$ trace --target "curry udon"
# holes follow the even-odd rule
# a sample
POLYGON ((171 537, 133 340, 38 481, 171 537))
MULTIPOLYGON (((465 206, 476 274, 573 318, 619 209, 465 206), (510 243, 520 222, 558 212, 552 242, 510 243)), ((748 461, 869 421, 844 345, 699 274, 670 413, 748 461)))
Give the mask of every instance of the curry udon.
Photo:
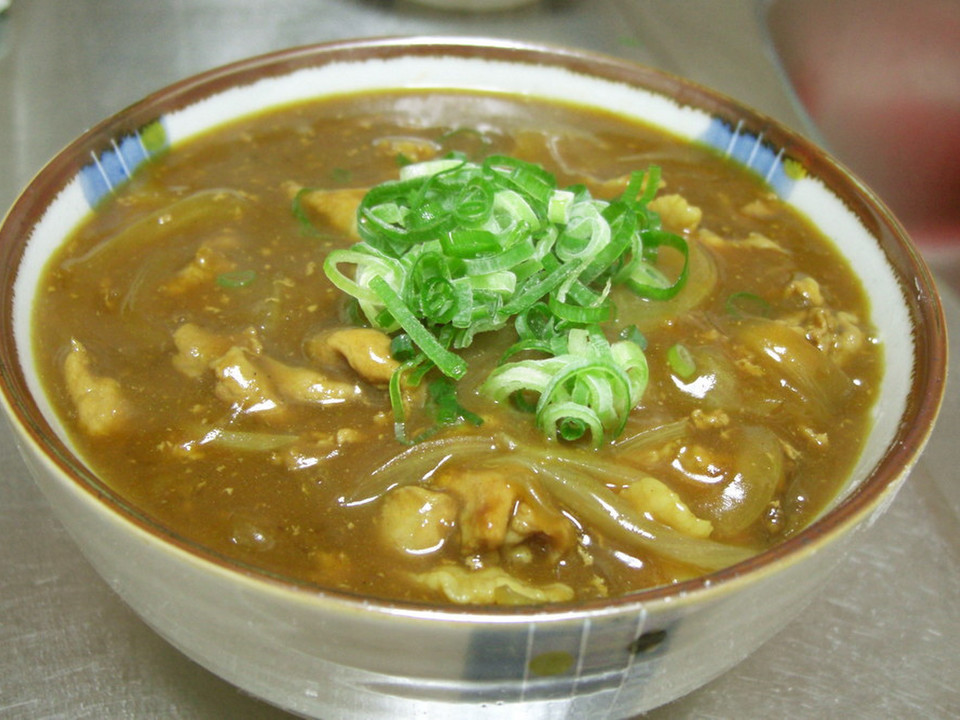
POLYGON ((35 343, 48 393, 90 466, 125 500, 175 533, 248 565, 303 582, 377 597, 458 603, 535 603, 612 596, 687 578, 730 565, 798 532, 831 499, 851 469, 869 422, 882 357, 857 278, 825 238, 752 174, 711 151, 618 116, 521 98, 451 92, 410 92, 350 96, 291 106, 219 127, 153 159, 91 215, 49 262, 37 296, 35 343), (439 211, 423 199, 457 173, 467 173, 444 205, 465 227, 436 226, 439 211), (414 258, 390 252, 396 233, 417 226, 419 235, 403 239, 414 258), (618 256, 599 241, 611 243, 628 222, 618 256), (416 294, 420 315, 394 304, 416 294), (502 191, 484 184, 490 178, 506 178, 502 191))

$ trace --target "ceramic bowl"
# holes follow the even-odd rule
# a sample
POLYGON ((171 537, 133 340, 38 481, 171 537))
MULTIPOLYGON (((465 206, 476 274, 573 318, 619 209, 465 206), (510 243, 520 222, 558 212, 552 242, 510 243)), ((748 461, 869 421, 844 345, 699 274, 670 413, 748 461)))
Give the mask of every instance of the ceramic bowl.
POLYGON ((793 132, 721 95, 647 68, 583 52, 494 41, 405 38, 350 42, 290 50, 219 68, 160 91, 88 131, 44 167, 9 212, 0 231, 0 369, 4 404, 28 465, 59 518, 102 576, 148 624, 188 656, 244 690, 300 715, 331 718, 630 717, 686 694, 738 663, 796 616, 841 559, 857 529, 869 526, 893 499, 925 444, 943 396, 946 331, 931 277, 899 225, 874 195, 827 155, 793 132), (571 101, 637 118, 714 147, 759 173, 776 193, 811 218, 861 273, 885 349, 885 368, 872 430, 850 480, 835 502, 809 528, 767 552, 712 575, 603 602, 521 609, 418 606, 342 595, 240 568, 176 537, 102 484, 77 456, 40 388, 31 347, 31 306, 44 260, 93 206, 148 158, 211 126, 275 105, 324 95, 395 87, 472 88, 571 101), (549 657, 565 659, 558 674, 537 674, 549 657))

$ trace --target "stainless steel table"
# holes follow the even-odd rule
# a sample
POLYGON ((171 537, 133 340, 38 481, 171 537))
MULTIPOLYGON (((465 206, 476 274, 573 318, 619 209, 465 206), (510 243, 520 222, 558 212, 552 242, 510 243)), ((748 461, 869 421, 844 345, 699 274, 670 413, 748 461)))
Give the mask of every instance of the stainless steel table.
MULTIPOLYGON (((170 81, 232 60, 289 46, 349 37, 416 34, 479 35, 564 44, 607 52, 661 67, 720 89, 812 135, 764 41, 763 17, 753 0, 546 0, 516 11, 469 15, 432 10, 397 0, 15 0, 0 20, 0 210, 5 210, 42 163, 88 126, 170 81)), ((960 446, 953 439, 960 421, 960 396, 953 382, 938 430, 915 472, 888 513, 861 537, 857 550, 818 599, 780 635, 737 668, 701 690, 649 715, 655 719, 694 718, 960 718, 960 664, 957 649, 960 607, 960 446)), ((140 622, 90 569, 51 514, 20 461, 9 430, 0 428, 0 718, 181 718, 185 719, 282 718, 285 714, 248 697, 186 659, 140 622)), ((960 301, 945 281, 944 290, 952 341, 954 378, 960 353, 960 301)), ((935 271, 956 269, 956 256, 941 249, 929 257, 935 271)))

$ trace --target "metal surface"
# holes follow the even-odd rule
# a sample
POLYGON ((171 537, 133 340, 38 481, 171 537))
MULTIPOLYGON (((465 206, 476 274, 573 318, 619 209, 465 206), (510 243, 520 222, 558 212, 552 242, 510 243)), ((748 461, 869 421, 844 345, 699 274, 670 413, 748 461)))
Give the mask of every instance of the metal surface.
MULTIPOLYGON (((16 0, 0 18, 0 210, 5 210, 42 164, 85 128, 164 84, 219 64, 284 47, 349 37, 413 34, 477 35, 547 42, 607 52, 665 68, 726 92, 812 135, 769 55, 754 1, 546 0, 512 12, 476 14, 446 13, 397 0, 150 0, 16 0)), ((800 618, 744 663, 699 691, 647 716, 658 720, 681 718, 947 718, 960 716, 960 669, 956 649, 960 614, 960 449, 952 438, 960 421, 960 396, 953 381, 939 427, 914 474, 886 515, 860 537, 856 551, 823 593, 800 618)), ((0 431, 0 544, 0 718, 181 718, 186 719, 281 718, 287 715, 248 697, 186 659, 137 619, 90 569, 51 514, 19 458, 10 432, 0 431)), ((960 354, 960 303, 945 285, 948 323, 951 327, 954 379, 960 354)), ((934 267, 956 267, 954 257, 940 248, 929 257, 934 267)))

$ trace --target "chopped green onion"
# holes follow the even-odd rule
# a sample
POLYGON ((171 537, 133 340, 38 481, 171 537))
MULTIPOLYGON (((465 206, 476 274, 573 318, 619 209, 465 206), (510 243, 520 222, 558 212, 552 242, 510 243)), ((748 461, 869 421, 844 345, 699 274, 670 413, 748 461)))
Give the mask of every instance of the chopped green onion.
MULTIPOLYGON (((622 195, 611 202, 594 198, 583 185, 558 188, 555 177, 538 165, 505 155, 493 155, 475 164, 459 152, 436 159, 402 165, 397 180, 382 183, 367 192, 356 213, 360 243, 328 254, 323 270, 336 287, 352 296, 369 324, 388 332, 402 331, 404 346, 396 355, 403 363, 416 361, 418 379, 435 367, 443 376, 459 380, 468 368, 456 351, 468 347, 477 334, 503 328, 512 322, 520 336, 482 387, 497 400, 511 398, 523 408, 536 398, 537 424, 549 435, 571 442, 590 435, 595 444, 619 433, 646 386, 645 340, 638 331, 610 345, 598 327, 614 315, 611 286, 621 284, 650 300, 668 300, 686 284, 689 251, 686 240, 661 229, 658 215, 646 208, 660 185, 658 168, 632 174, 622 195), (682 268, 671 278, 659 266, 658 250, 665 245, 682 255, 682 268)), ((398 380, 392 383, 391 396, 399 437, 406 437, 398 380)), ((294 214, 306 217, 298 203, 294 214)))
POLYGON ((303 206, 303 200, 304 196, 314 191, 316 188, 304 187, 297 191, 292 202, 292 211, 300 226, 302 235, 315 236, 321 234, 310 218, 303 206))
POLYGON ((482 418, 462 406, 457 399, 455 386, 448 378, 440 378, 431 382, 428 388, 430 397, 437 409, 436 416, 438 423, 445 425, 458 424, 461 420, 477 426, 482 424, 482 418))
POLYGON ((726 304, 726 309, 729 314, 735 317, 747 317, 751 316, 760 317, 765 317, 769 316, 770 310, 770 305, 761 297, 753 293, 744 291, 731 294, 727 299, 726 304))
POLYGON ((422 325, 385 280, 379 276, 374 276, 370 282, 371 289, 380 297, 387 309, 412 340, 424 353, 445 375, 459 380, 467 370, 465 361, 442 346, 432 334, 422 325))
POLYGON ((573 328, 567 334, 567 351, 546 358, 522 360, 500 364, 489 376, 480 389, 498 401, 511 399, 518 408, 531 407, 531 397, 538 397, 535 408, 537 424, 546 435, 569 441, 578 439, 589 432, 595 447, 620 434, 630 411, 640 400, 648 380, 646 361, 641 349, 629 340, 609 344, 597 326, 586 328, 573 328))
POLYGON ((570 209, 574 202, 576 197, 575 193, 569 190, 563 190, 557 189, 551 194, 548 204, 547 217, 550 222, 559 225, 564 225, 568 222, 570 209))
POLYGON ((416 348, 409 336, 405 333, 399 333, 391 338, 390 350, 392 358, 402 363, 413 359, 417 353, 416 348))
POLYGON ((416 178, 421 178, 433 176, 437 174, 457 167, 462 164, 462 160, 455 157, 447 157, 445 158, 409 164, 400 169, 399 178, 400 182, 416 178))
POLYGON ((620 339, 631 341, 644 351, 647 349, 648 342, 644 334, 634 325, 629 325, 621 330, 619 334, 620 339))
POLYGON ((230 289, 245 287, 253 283, 257 276, 257 272, 251 269, 243 270, 225 272, 220 274, 216 277, 216 281, 219 286, 230 289))
POLYGON ((388 387, 394 419, 395 438, 403 444, 412 444, 406 434, 406 411, 403 401, 402 384, 404 376, 422 364, 424 359, 422 354, 404 362, 392 372, 388 387))
POLYGON ((666 356, 669 367, 676 375, 683 379, 688 379, 692 377, 696 371, 696 364, 691 352, 683 345, 678 343, 671 346, 668 350, 666 356))
POLYGON ((407 378, 406 383, 412 386, 418 385, 424 373, 429 370, 430 365, 424 363, 424 356, 419 355, 399 366, 393 373, 389 383, 389 392, 394 415, 395 439, 404 444, 413 445, 424 441, 444 427, 460 424, 465 422, 478 426, 483 423, 482 418, 462 406, 457 398, 455 385, 449 378, 441 377, 431 382, 428 387, 428 394, 434 410, 434 424, 412 438, 408 437, 406 414, 403 402, 401 383, 407 378))
POLYGON ((554 318, 547 305, 542 302, 538 302, 526 308, 516 316, 515 325, 518 334, 521 339, 542 339, 551 334, 554 322, 554 318))
POLYGON ((644 252, 651 251, 662 246, 670 247, 680 252, 683 258, 682 268, 672 284, 665 275, 646 260, 635 256, 632 264, 628 265, 621 271, 621 275, 627 286, 640 296, 655 300, 668 300, 676 296, 686 283, 689 266, 689 246, 682 237, 662 231, 643 233, 644 252))
POLYGON ((610 309, 608 305, 590 307, 564 302, 551 296, 548 302, 549 307, 556 317, 567 322, 577 324, 585 324, 605 322, 610 319, 610 309))
POLYGON ((394 317, 384 312, 385 308, 380 296, 372 290, 371 279, 375 277, 382 278, 393 286, 401 286, 404 273, 403 266, 396 260, 368 246, 359 243, 350 249, 339 249, 329 253, 324 262, 324 271, 329 280, 342 291, 354 297, 364 315, 375 327, 390 332, 398 329, 394 317), (351 264, 355 266, 354 277, 350 278, 339 269, 340 264, 351 264))

